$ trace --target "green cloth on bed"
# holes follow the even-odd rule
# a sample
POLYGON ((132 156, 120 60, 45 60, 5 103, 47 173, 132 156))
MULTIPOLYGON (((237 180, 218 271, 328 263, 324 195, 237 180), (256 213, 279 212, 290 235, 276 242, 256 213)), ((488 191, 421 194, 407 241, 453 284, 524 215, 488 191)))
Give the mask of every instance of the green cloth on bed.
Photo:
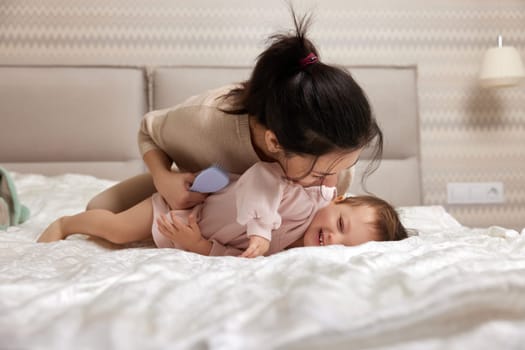
POLYGON ((0 167, 0 230, 6 230, 8 226, 11 226, 21 224, 29 218, 30 212, 28 208, 20 203, 15 186, 14 182, 6 169, 0 167))

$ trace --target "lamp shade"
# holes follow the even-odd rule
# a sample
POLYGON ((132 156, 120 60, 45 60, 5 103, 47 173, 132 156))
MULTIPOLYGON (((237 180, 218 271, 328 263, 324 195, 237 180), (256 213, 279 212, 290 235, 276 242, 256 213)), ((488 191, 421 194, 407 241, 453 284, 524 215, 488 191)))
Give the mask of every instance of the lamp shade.
POLYGON ((479 78, 482 87, 500 87, 516 85, 525 77, 525 71, 518 51, 514 47, 508 46, 503 46, 501 47, 494 47, 487 50, 484 56, 479 78))

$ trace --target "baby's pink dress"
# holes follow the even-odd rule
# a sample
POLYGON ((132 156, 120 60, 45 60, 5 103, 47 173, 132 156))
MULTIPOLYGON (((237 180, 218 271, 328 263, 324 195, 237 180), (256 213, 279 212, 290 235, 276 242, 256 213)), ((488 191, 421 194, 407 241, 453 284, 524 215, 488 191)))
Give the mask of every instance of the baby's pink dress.
MULTIPOLYGON (((316 186, 304 187, 286 179, 282 169, 278 163, 258 162, 250 168, 236 181, 231 183, 221 191, 211 195, 201 204, 192 209, 186 210, 174 210, 184 223, 192 211, 195 215, 202 235, 213 243, 210 255, 218 256, 229 255, 239 255, 248 247, 250 235, 256 234, 270 240, 270 248, 266 256, 283 250, 302 236, 311 222, 315 213, 321 208, 325 206, 335 197, 336 187, 316 186)), ((159 232, 156 222, 158 217, 169 212, 169 206, 157 192, 152 198, 154 214, 154 220, 152 231, 154 242, 160 248, 177 248, 174 243, 159 232)))

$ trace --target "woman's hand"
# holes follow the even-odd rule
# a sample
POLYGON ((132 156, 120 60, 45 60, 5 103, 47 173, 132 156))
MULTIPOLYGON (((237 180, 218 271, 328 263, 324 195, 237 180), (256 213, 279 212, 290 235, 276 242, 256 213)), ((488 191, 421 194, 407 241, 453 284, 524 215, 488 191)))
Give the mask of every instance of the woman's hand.
POLYGON ((241 257, 251 258, 255 258, 255 257, 264 255, 269 249, 270 245, 270 242, 266 239, 262 237, 256 235, 252 235, 251 237, 250 235, 250 242, 248 247, 241 255, 241 257))
POLYGON ((192 173, 182 173, 171 171, 156 175, 158 176, 154 178, 155 187, 168 204, 171 209, 185 209, 193 207, 198 204, 203 202, 208 195, 190 191, 189 189, 194 180, 196 175, 192 173))
POLYGON ((172 210, 171 212, 165 215, 161 215, 157 220, 159 232, 172 241, 178 246, 185 250, 204 255, 209 255, 212 247, 212 243, 205 239, 202 235, 199 227, 193 214, 188 217, 188 224, 183 223, 172 210))
POLYGON ((167 154, 159 149, 152 149, 144 154, 143 159, 149 170, 152 175, 155 188, 166 201, 171 209, 185 209, 190 208, 204 201, 206 194, 188 191, 195 178, 195 174, 175 172, 171 170, 172 161, 167 154))

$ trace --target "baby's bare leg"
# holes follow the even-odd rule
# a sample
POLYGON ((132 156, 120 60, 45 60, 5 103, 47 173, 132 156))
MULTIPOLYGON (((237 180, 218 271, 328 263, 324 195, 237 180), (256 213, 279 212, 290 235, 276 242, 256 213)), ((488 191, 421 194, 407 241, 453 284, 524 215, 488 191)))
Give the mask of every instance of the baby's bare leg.
POLYGON ((153 220, 153 211, 151 197, 125 211, 117 214, 103 209, 99 209, 89 210, 73 216, 65 216, 57 220, 50 225, 39 238, 37 242, 50 242, 63 239, 72 234, 80 233, 102 238, 114 243, 121 244, 145 240, 151 237, 151 228, 153 220))

